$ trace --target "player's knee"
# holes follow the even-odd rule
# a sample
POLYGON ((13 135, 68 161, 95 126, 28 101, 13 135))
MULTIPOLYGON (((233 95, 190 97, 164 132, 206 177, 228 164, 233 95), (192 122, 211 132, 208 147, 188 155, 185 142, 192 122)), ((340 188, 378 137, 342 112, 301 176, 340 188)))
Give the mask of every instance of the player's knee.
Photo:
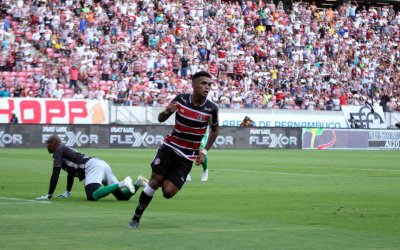
POLYGON ((163 194, 164 198, 168 199, 172 198, 176 193, 178 191, 172 188, 167 187, 163 187, 163 194))
POLYGON ((117 200, 122 201, 127 201, 131 198, 129 197, 117 197, 117 200))
POLYGON ((90 194, 90 197, 88 194, 87 199, 89 201, 96 201, 99 199, 95 199, 92 194, 91 196, 90 194))
POLYGON ((175 194, 176 193, 169 192, 165 192, 164 190, 163 195, 163 197, 167 199, 168 199, 172 198, 175 194))
POLYGON ((100 199, 98 198, 92 193, 89 192, 85 195, 87 196, 87 200, 90 201, 96 201, 100 199))
POLYGON ((100 189, 101 184, 97 183, 92 183, 85 186, 85 190, 88 202, 89 201, 96 201, 100 198, 96 196, 95 192, 99 187, 100 189))
POLYGON ((162 190, 164 198, 169 199, 173 197, 179 190, 173 183, 167 180, 163 182, 162 190))

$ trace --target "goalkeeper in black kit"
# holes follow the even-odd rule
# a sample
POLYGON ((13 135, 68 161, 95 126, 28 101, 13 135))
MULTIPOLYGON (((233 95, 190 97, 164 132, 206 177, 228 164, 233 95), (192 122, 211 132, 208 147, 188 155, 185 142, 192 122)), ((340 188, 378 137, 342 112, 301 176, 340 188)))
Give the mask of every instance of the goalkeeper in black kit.
POLYGON ((43 201, 52 198, 57 185, 61 170, 67 171, 67 184, 66 191, 57 197, 66 198, 70 197, 75 176, 81 181, 84 181, 84 183, 87 200, 96 201, 112 193, 117 200, 128 200, 135 194, 139 187, 143 187, 147 181, 144 177, 139 176, 135 183, 132 183, 132 178, 128 176, 123 181, 119 182, 113 173, 110 166, 103 160, 83 154, 68 146, 62 144, 60 137, 56 135, 52 135, 46 140, 48 152, 53 155, 53 170, 50 180, 49 189, 47 194, 36 198, 43 201))

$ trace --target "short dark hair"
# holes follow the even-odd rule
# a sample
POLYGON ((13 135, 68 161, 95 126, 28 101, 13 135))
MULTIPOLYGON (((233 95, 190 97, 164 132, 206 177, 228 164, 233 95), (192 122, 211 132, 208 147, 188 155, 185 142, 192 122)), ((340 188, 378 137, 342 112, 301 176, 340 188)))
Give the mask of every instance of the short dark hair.
POLYGON ((211 74, 205 71, 200 71, 196 73, 192 76, 192 82, 194 82, 194 80, 200 77, 205 76, 211 78, 212 78, 211 74))
POLYGON ((52 143, 61 144, 61 138, 57 135, 51 135, 46 141, 46 143, 52 143))

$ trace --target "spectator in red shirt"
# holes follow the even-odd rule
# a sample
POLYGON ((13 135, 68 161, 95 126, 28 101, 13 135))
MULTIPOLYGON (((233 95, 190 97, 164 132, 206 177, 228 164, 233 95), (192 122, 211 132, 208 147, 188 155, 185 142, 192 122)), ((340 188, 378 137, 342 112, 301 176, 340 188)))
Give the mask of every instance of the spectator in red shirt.
POLYGON ((340 104, 341 106, 346 105, 347 105, 348 97, 348 95, 343 92, 342 92, 339 98, 340 104))
POLYGON ((70 79, 69 88, 76 88, 77 86, 79 71, 79 70, 75 64, 73 65, 72 66, 69 71, 70 75, 70 79))
POLYGON ((278 90, 275 94, 276 99, 276 103, 280 106, 281 106, 285 97, 282 91, 280 90, 278 90))
POLYGON ((242 56, 240 56, 235 66, 236 79, 240 81, 242 79, 242 75, 244 71, 245 63, 244 57, 243 59, 242 56))
POLYGON ((216 62, 217 61, 211 61, 210 65, 209 66, 209 72, 212 76, 217 77, 218 75, 218 66, 216 62))

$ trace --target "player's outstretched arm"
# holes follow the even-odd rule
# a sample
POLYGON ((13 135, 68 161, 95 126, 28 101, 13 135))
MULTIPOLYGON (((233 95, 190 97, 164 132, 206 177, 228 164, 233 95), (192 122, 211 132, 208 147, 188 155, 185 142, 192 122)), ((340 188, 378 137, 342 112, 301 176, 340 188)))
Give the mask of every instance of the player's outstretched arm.
POLYGON ((74 169, 70 169, 72 170, 68 170, 67 183, 66 191, 62 194, 57 196, 59 198, 69 198, 71 196, 71 192, 74 181, 74 176, 75 178, 76 170, 74 169))
POLYGON ((53 196, 53 194, 57 185, 57 184, 59 177, 61 169, 62 168, 53 168, 53 172, 51 177, 50 180, 49 190, 47 195, 45 195, 35 198, 39 200, 47 199, 51 199, 53 196))

